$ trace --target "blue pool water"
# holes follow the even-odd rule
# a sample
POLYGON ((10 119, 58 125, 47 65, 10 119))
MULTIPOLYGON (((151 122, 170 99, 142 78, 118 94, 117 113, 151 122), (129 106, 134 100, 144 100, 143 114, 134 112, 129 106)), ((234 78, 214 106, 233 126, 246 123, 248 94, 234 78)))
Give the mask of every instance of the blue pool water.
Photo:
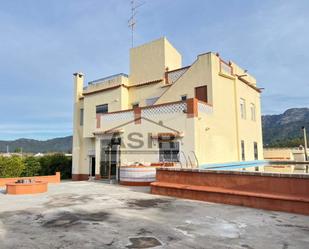
POLYGON ((309 174, 309 165, 303 164, 277 164, 279 163, 274 164, 270 163, 267 161, 250 161, 248 162, 236 162, 224 164, 209 164, 201 165, 200 167, 204 169, 213 170, 223 170, 238 171, 257 172, 278 173, 282 173, 309 174))

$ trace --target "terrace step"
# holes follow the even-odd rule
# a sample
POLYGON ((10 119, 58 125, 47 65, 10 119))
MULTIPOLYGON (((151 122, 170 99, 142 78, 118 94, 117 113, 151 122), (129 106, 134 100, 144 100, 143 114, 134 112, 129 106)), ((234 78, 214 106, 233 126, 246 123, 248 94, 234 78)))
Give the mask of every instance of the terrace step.
POLYGON ((303 197, 297 197, 289 195, 276 194, 262 193, 256 193, 249 191, 236 190, 217 187, 204 186, 192 185, 179 184, 164 182, 152 182, 151 186, 180 189, 185 189, 189 190, 206 192, 221 193, 233 195, 249 196, 273 199, 288 200, 294 201, 307 202, 309 203, 309 198, 303 197))
POLYGON ((179 184, 164 182, 155 182, 151 184, 151 193, 156 194, 203 201, 236 205, 245 206, 263 209, 297 213, 309 215, 309 198, 301 196, 302 197, 297 197, 289 195, 275 194, 252 192, 216 187, 202 186, 179 184))

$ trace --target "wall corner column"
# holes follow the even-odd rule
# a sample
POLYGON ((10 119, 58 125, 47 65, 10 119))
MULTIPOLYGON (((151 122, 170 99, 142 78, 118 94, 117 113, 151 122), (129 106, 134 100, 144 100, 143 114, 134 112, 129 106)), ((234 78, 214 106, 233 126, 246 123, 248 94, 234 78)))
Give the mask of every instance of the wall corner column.
POLYGON ((195 98, 190 98, 192 99, 187 99, 187 118, 193 118, 198 116, 198 100, 195 98))

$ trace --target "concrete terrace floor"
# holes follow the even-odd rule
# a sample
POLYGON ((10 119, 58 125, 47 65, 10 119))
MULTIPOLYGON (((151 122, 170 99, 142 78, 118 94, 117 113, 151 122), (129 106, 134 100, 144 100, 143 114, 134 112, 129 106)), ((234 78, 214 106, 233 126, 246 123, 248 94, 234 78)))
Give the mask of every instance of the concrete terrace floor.
POLYGON ((36 195, 13 196, 5 195, 3 189, 0 193, 0 249, 13 248, 41 248, 154 248, 212 248, 267 249, 274 248, 278 249, 308 248, 309 242, 309 216, 260 210, 242 207, 172 198, 148 194, 149 189, 143 188, 132 188, 98 182, 63 182, 59 184, 50 184, 48 193, 36 195))

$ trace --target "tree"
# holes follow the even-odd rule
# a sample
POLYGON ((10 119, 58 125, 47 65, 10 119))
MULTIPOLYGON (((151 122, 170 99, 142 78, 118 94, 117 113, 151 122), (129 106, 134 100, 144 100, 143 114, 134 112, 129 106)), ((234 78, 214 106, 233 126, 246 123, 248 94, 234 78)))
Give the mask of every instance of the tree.
POLYGON ((11 156, 13 157, 0 157, 0 177, 6 178, 13 177, 19 177, 22 173, 25 167, 25 166, 21 157, 15 156, 11 156))
POLYGON ((14 152, 17 153, 21 153, 22 152, 22 148, 20 147, 16 147, 18 148, 15 148, 14 152))

